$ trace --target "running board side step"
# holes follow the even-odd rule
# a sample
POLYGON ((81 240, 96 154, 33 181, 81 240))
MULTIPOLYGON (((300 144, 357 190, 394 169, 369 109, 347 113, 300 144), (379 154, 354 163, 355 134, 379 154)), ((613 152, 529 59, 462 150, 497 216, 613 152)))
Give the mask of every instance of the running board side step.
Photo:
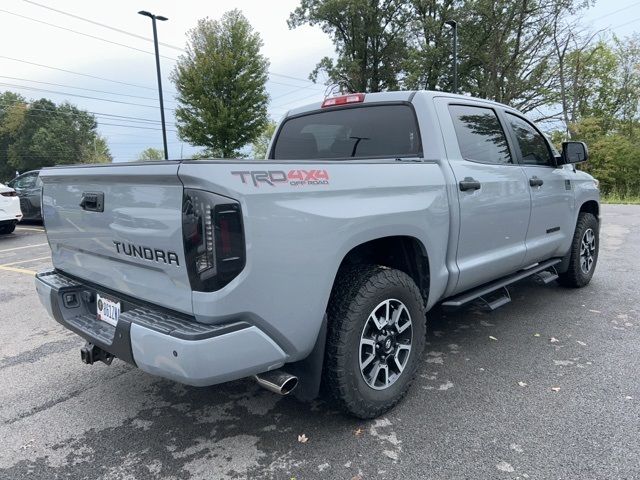
MULTIPOLYGON (((497 280, 483 285, 458 295, 450 298, 442 303, 442 307, 459 307, 473 300, 484 297, 500 289, 506 289, 505 287, 511 284, 544 271, 561 262, 561 259, 551 259, 497 280)), ((488 306, 492 310, 509 302, 510 298, 507 294, 498 297, 495 301, 484 301, 488 306)), ((558 277, 555 273, 548 272, 550 276, 544 275, 545 283, 549 283, 558 277)))

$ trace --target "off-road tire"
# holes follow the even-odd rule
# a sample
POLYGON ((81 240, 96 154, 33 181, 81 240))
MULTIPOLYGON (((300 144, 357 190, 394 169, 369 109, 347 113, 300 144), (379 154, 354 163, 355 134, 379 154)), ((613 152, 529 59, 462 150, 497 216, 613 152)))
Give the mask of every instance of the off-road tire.
POLYGON ((414 281, 404 272, 375 265, 365 265, 344 268, 340 272, 333 290, 328 310, 328 329, 323 376, 324 389, 342 410, 356 417, 364 419, 377 417, 392 408, 404 397, 415 375, 425 343, 426 329, 426 315, 424 302, 420 292, 414 281), (396 299, 402 302, 411 316, 412 330, 411 350, 404 369, 393 383, 382 390, 375 390, 366 383, 360 369, 360 339, 364 326, 375 307, 387 299, 396 299))
POLYGON ((558 282, 565 287, 576 288, 580 288, 586 286, 590 281, 594 273, 597 264, 599 245, 599 222, 593 214, 585 212, 579 214, 569 254, 569 265, 567 271, 559 275, 558 282), (588 272, 584 272, 581 266, 581 249, 584 235, 590 228, 595 236, 595 250, 592 256, 593 262, 588 272))

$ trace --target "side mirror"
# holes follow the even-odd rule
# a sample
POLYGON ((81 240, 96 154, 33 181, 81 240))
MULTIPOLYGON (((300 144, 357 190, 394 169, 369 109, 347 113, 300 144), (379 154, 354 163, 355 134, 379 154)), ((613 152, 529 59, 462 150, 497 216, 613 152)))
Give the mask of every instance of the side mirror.
POLYGON ((584 142, 569 141, 562 143, 562 160, 563 164, 572 164, 584 162, 588 161, 588 148, 584 142))

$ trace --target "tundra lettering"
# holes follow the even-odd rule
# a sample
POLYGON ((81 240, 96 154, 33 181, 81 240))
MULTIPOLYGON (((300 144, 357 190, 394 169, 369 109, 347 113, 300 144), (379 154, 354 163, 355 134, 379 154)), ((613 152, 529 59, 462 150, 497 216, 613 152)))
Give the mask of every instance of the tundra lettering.
POLYGON ((136 258, 153 261, 160 262, 171 265, 172 263, 179 267, 179 259, 177 253, 170 251, 165 251, 158 249, 154 249, 147 247, 116 241, 114 239, 113 243, 115 246, 117 253, 122 254, 136 258))

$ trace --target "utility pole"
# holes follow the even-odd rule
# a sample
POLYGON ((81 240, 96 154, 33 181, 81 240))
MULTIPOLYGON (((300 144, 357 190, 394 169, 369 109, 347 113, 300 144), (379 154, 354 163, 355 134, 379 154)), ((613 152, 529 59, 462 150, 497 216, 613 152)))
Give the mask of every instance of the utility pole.
POLYGON ((155 52, 159 97, 162 129, 164 152, 164 156, 165 160, 168 160, 168 153, 165 118, 163 99, 163 95, 161 77, 160 61, 159 52, 156 20, 163 21, 169 20, 166 17, 153 14, 147 11, 139 11, 138 13, 144 16, 150 17, 152 21, 155 52))
POLYGON ((456 94, 458 93, 458 65, 457 56, 458 42, 457 38, 458 34, 458 25, 456 21, 452 20, 444 22, 445 24, 451 27, 453 32, 453 93, 456 94))

